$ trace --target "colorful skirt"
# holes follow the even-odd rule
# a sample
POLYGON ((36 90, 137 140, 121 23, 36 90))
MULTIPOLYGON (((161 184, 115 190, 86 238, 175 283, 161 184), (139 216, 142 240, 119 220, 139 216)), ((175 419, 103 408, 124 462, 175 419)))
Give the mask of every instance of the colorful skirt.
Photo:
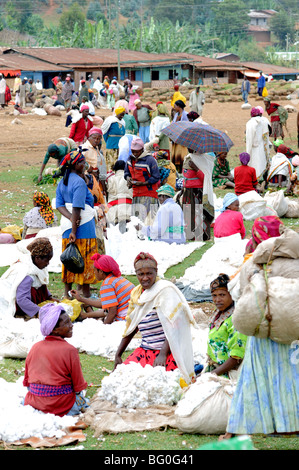
MULTIPOLYGON (((153 366, 155 360, 160 353, 160 350, 146 350, 140 347, 139 346, 124 362, 124 364, 128 364, 131 362, 139 363, 143 368, 145 365, 149 365, 153 366)), ((172 371, 178 368, 178 367, 173 357, 172 353, 169 353, 167 357, 165 367, 166 371, 172 371)))
MULTIPOLYGON (((81 274, 76 274, 72 273, 65 268, 62 263, 62 282, 69 284, 76 283, 80 285, 87 284, 92 284, 97 282, 94 273, 93 262, 90 257, 97 253, 98 247, 97 241, 96 237, 91 239, 76 239, 76 244, 83 258, 84 258, 85 266, 84 272, 81 274)), ((69 242, 69 238, 63 238, 62 241, 62 253, 66 248, 66 247, 69 242)))
POLYGON ((241 367, 239 379, 232 400, 227 428, 227 433, 238 434, 263 434, 299 432, 299 363, 298 358, 299 346, 296 341, 291 345, 280 344, 268 339, 262 339, 254 337, 248 337, 245 354, 241 367))
POLYGON ((176 167, 178 172, 182 174, 182 168, 185 157, 189 154, 188 148, 178 144, 172 143, 171 152, 171 157, 170 159, 172 162, 176 167))

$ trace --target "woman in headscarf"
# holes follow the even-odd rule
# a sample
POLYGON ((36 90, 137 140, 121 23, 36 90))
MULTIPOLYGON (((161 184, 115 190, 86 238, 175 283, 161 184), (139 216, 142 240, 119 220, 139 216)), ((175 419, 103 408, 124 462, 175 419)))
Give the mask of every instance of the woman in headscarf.
MULTIPOLYGON (((291 344, 280 344, 267 337, 261 338, 254 336, 249 336, 247 340, 245 355, 234 395, 230 406, 230 410, 226 432, 224 438, 229 438, 235 435, 245 435, 259 434, 275 436, 286 435, 286 437, 292 433, 297 437, 299 430, 299 413, 298 409, 299 393, 299 387, 298 378, 299 374, 298 351, 297 340, 291 344)), ((282 222, 276 217, 261 217, 255 221, 253 229, 253 240, 252 251, 265 240, 274 237, 279 237, 282 233, 282 222)))
POLYGON ((286 191, 285 190, 285 195, 293 195, 298 196, 299 194, 299 155, 294 156, 291 161, 294 169, 294 171, 291 176, 289 184, 286 191))
POLYGON ((213 301, 216 307, 216 310, 209 325, 208 342, 207 354, 208 358, 208 364, 204 372, 212 372, 218 375, 225 375, 235 380, 235 376, 244 356, 247 337, 235 330, 232 320, 232 315, 235 307, 234 302, 228 289, 228 284, 230 280, 229 276, 225 274, 220 274, 217 278, 212 281, 210 285, 210 289, 213 301))
POLYGON ((141 252, 134 260, 134 266, 137 278, 140 284, 132 290, 131 295, 124 334, 115 356, 115 367, 122 363, 122 355, 136 333, 140 331, 142 339, 141 344, 123 363, 137 362, 143 366, 148 364, 152 366, 162 366, 168 371, 179 369, 183 379, 189 384, 195 381, 194 364, 192 344, 191 327, 194 323, 194 319, 187 302, 181 292, 171 281, 158 279, 158 264, 154 257, 148 253, 141 252))
POLYGON ((137 225, 136 229, 141 231, 143 235, 151 240, 165 242, 170 244, 173 243, 182 244, 186 243, 186 237, 184 231, 184 217, 183 212, 179 204, 174 201, 175 191, 170 185, 165 184, 157 190, 160 207, 152 224, 148 226, 144 225, 137 225))
POLYGON ((101 151, 102 139, 103 134, 101 128, 93 126, 89 132, 87 141, 83 144, 82 148, 87 151, 84 151, 84 156, 87 162, 91 168, 90 170, 100 184, 102 192, 106 191, 105 190, 105 182, 107 175, 107 169, 106 162, 104 156, 101 151))
POLYGON ((78 352, 76 348, 64 340, 72 337, 72 323, 68 314, 64 311, 63 306, 51 303, 41 308, 39 317, 41 334, 45 337, 42 341, 35 343, 28 353, 25 364, 25 371, 23 385, 29 389, 25 397, 24 404, 32 407, 45 413, 50 413, 61 417, 67 415, 73 416, 78 415, 86 409, 89 405, 89 401, 82 392, 87 388, 87 383, 83 376, 78 352))
POLYGON ((244 239, 246 234, 246 230, 244 225, 243 216, 239 211, 239 200, 237 196, 233 193, 227 193, 223 200, 223 206, 220 215, 216 219, 214 225, 214 238, 221 238, 233 235, 239 233, 242 239, 244 239))
POLYGON ((265 240, 273 237, 277 237, 281 234, 280 230, 284 223, 276 216, 263 216, 256 219, 255 220, 252 227, 252 236, 246 246, 246 253, 253 253, 257 246, 259 244, 265 240))
POLYGON ((267 175, 267 185, 275 187, 289 187, 290 179, 292 175, 293 168, 291 163, 288 157, 284 154, 277 151, 273 156, 270 163, 267 175))
MULTIPOLYGON (((188 153, 187 147, 181 145, 176 143, 172 142, 171 151, 171 155, 170 159, 175 165, 179 173, 182 173, 182 168, 184 159, 188 153)), ((175 113, 172 122, 188 121, 187 113, 184 108, 185 108, 185 103, 181 100, 177 100, 174 104, 174 109, 175 113)))
POLYGON ((123 119, 125 112, 125 108, 121 107, 115 109, 115 115, 110 116, 106 118, 101 128, 103 133, 103 137, 106 144, 106 157, 107 169, 110 170, 118 159, 119 149, 119 141, 121 137, 125 135, 125 123, 123 119))
POLYGON ((108 195, 107 212, 107 218, 108 222, 114 225, 119 224, 119 228, 122 233, 126 230, 126 223, 130 221, 132 206, 132 201, 133 193, 132 188, 128 188, 127 182, 124 177, 125 161, 121 160, 118 160, 113 167, 113 173, 110 173, 107 179, 107 191, 108 195))
POLYGON ((58 170, 57 175, 63 176, 58 185, 56 192, 56 207, 61 214, 62 244, 62 251, 64 251, 69 243, 76 243, 85 263, 84 273, 80 274, 71 273, 62 264, 62 280, 65 286, 65 297, 68 298, 68 293, 71 289, 74 282, 80 285, 86 298, 90 296, 90 284, 93 284, 95 280, 91 256, 97 252, 97 245, 95 223, 95 217, 94 200, 92 195, 88 188, 84 179, 84 173, 86 166, 86 161, 81 148, 77 151, 74 151, 67 155, 62 162, 58 170))
POLYGON ((173 117, 176 112, 175 108, 175 104, 178 100, 184 103, 185 107, 186 105, 187 100, 185 96, 183 96, 179 90, 179 86, 180 85, 176 84, 174 86, 174 92, 171 99, 171 117, 173 117))
POLYGON ((239 158, 242 165, 235 167, 234 172, 235 193, 238 196, 245 193, 250 191, 257 190, 258 186, 258 182, 257 180, 255 168, 248 166, 250 159, 250 154, 244 152, 239 155, 239 158))
POLYGON ((123 321, 126 317, 131 292, 134 286, 131 282, 124 278, 121 274, 118 263, 109 255, 101 255, 97 253, 91 258, 93 259, 95 275, 98 282, 102 282, 100 289, 100 299, 92 299, 81 296, 77 291, 73 290, 71 292, 73 297, 86 306, 95 307, 100 310, 81 313, 81 318, 101 318, 105 324, 110 324, 115 321, 123 321))
POLYGON ((158 143, 160 150, 167 152, 168 158, 169 160, 170 156, 170 142, 168 137, 163 133, 163 129, 170 124, 170 119, 169 114, 166 107, 162 102, 157 105, 157 112, 156 116, 152 120, 150 126, 150 131, 149 140, 152 141, 156 138, 160 139, 158 143))
POLYGON ((235 187, 233 175, 231 175, 229 163, 227 159, 227 151, 218 153, 214 163, 214 166, 212 178, 214 187, 218 187, 222 189, 233 188, 235 187))
POLYGON ((90 110, 88 105, 82 105, 80 108, 80 113, 72 119, 72 123, 69 138, 73 139, 79 147, 81 145, 87 140, 90 129, 93 127, 93 122, 91 117, 89 114, 90 110))
POLYGON ((129 111, 133 111, 132 112, 136 109, 135 101, 140 98, 139 95, 136 90, 136 87, 133 87, 133 84, 130 82, 128 85, 127 91, 127 95, 129 98, 129 111))
POLYGON ((25 215, 23 219, 24 231, 23 229, 22 238, 33 238, 41 230, 47 228, 53 227, 57 225, 57 217, 53 210, 50 200, 49 196, 45 193, 41 191, 35 191, 33 197, 33 203, 34 207, 29 211, 25 215))
POLYGON ((20 317, 28 319, 38 315, 42 303, 50 300, 53 302, 59 302, 59 300, 53 297, 48 289, 49 277, 47 268, 53 256, 53 248, 51 243, 48 238, 39 237, 29 244, 26 250, 17 262, 13 263, 9 269, 3 274, 0 280, 0 302, 2 314, 20 317))

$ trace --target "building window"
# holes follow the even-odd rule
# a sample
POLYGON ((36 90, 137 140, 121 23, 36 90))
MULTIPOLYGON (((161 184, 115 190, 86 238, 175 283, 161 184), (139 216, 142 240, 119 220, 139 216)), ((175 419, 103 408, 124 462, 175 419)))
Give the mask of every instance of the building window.
POLYGON ((152 73, 152 80, 159 80, 159 71, 153 70, 152 73))

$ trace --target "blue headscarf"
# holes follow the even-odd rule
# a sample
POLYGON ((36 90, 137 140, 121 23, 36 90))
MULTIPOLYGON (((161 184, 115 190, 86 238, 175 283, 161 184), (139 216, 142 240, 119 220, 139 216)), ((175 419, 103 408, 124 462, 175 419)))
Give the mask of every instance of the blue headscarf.
POLYGON ((231 204, 237 200, 238 200, 238 196, 236 194, 232 193, 228 193, 224 196, 223 201, 223 206, 221 210, 221 212, 224 212, 230 204, 231 204))

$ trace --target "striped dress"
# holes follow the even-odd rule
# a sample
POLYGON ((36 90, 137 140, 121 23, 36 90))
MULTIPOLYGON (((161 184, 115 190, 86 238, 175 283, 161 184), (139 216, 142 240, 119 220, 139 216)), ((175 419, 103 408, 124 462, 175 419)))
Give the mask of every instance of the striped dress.
POLYGON ((131 282, 126 279, 122 277, 116 277, 111 274, 105 278, 100 289, 100 296, 103 309, 108 309, 112 307, 117 307, 117 313, 114 321, 125 320, 127 312, 130 295, 132 290, 135 286, 131 282))

